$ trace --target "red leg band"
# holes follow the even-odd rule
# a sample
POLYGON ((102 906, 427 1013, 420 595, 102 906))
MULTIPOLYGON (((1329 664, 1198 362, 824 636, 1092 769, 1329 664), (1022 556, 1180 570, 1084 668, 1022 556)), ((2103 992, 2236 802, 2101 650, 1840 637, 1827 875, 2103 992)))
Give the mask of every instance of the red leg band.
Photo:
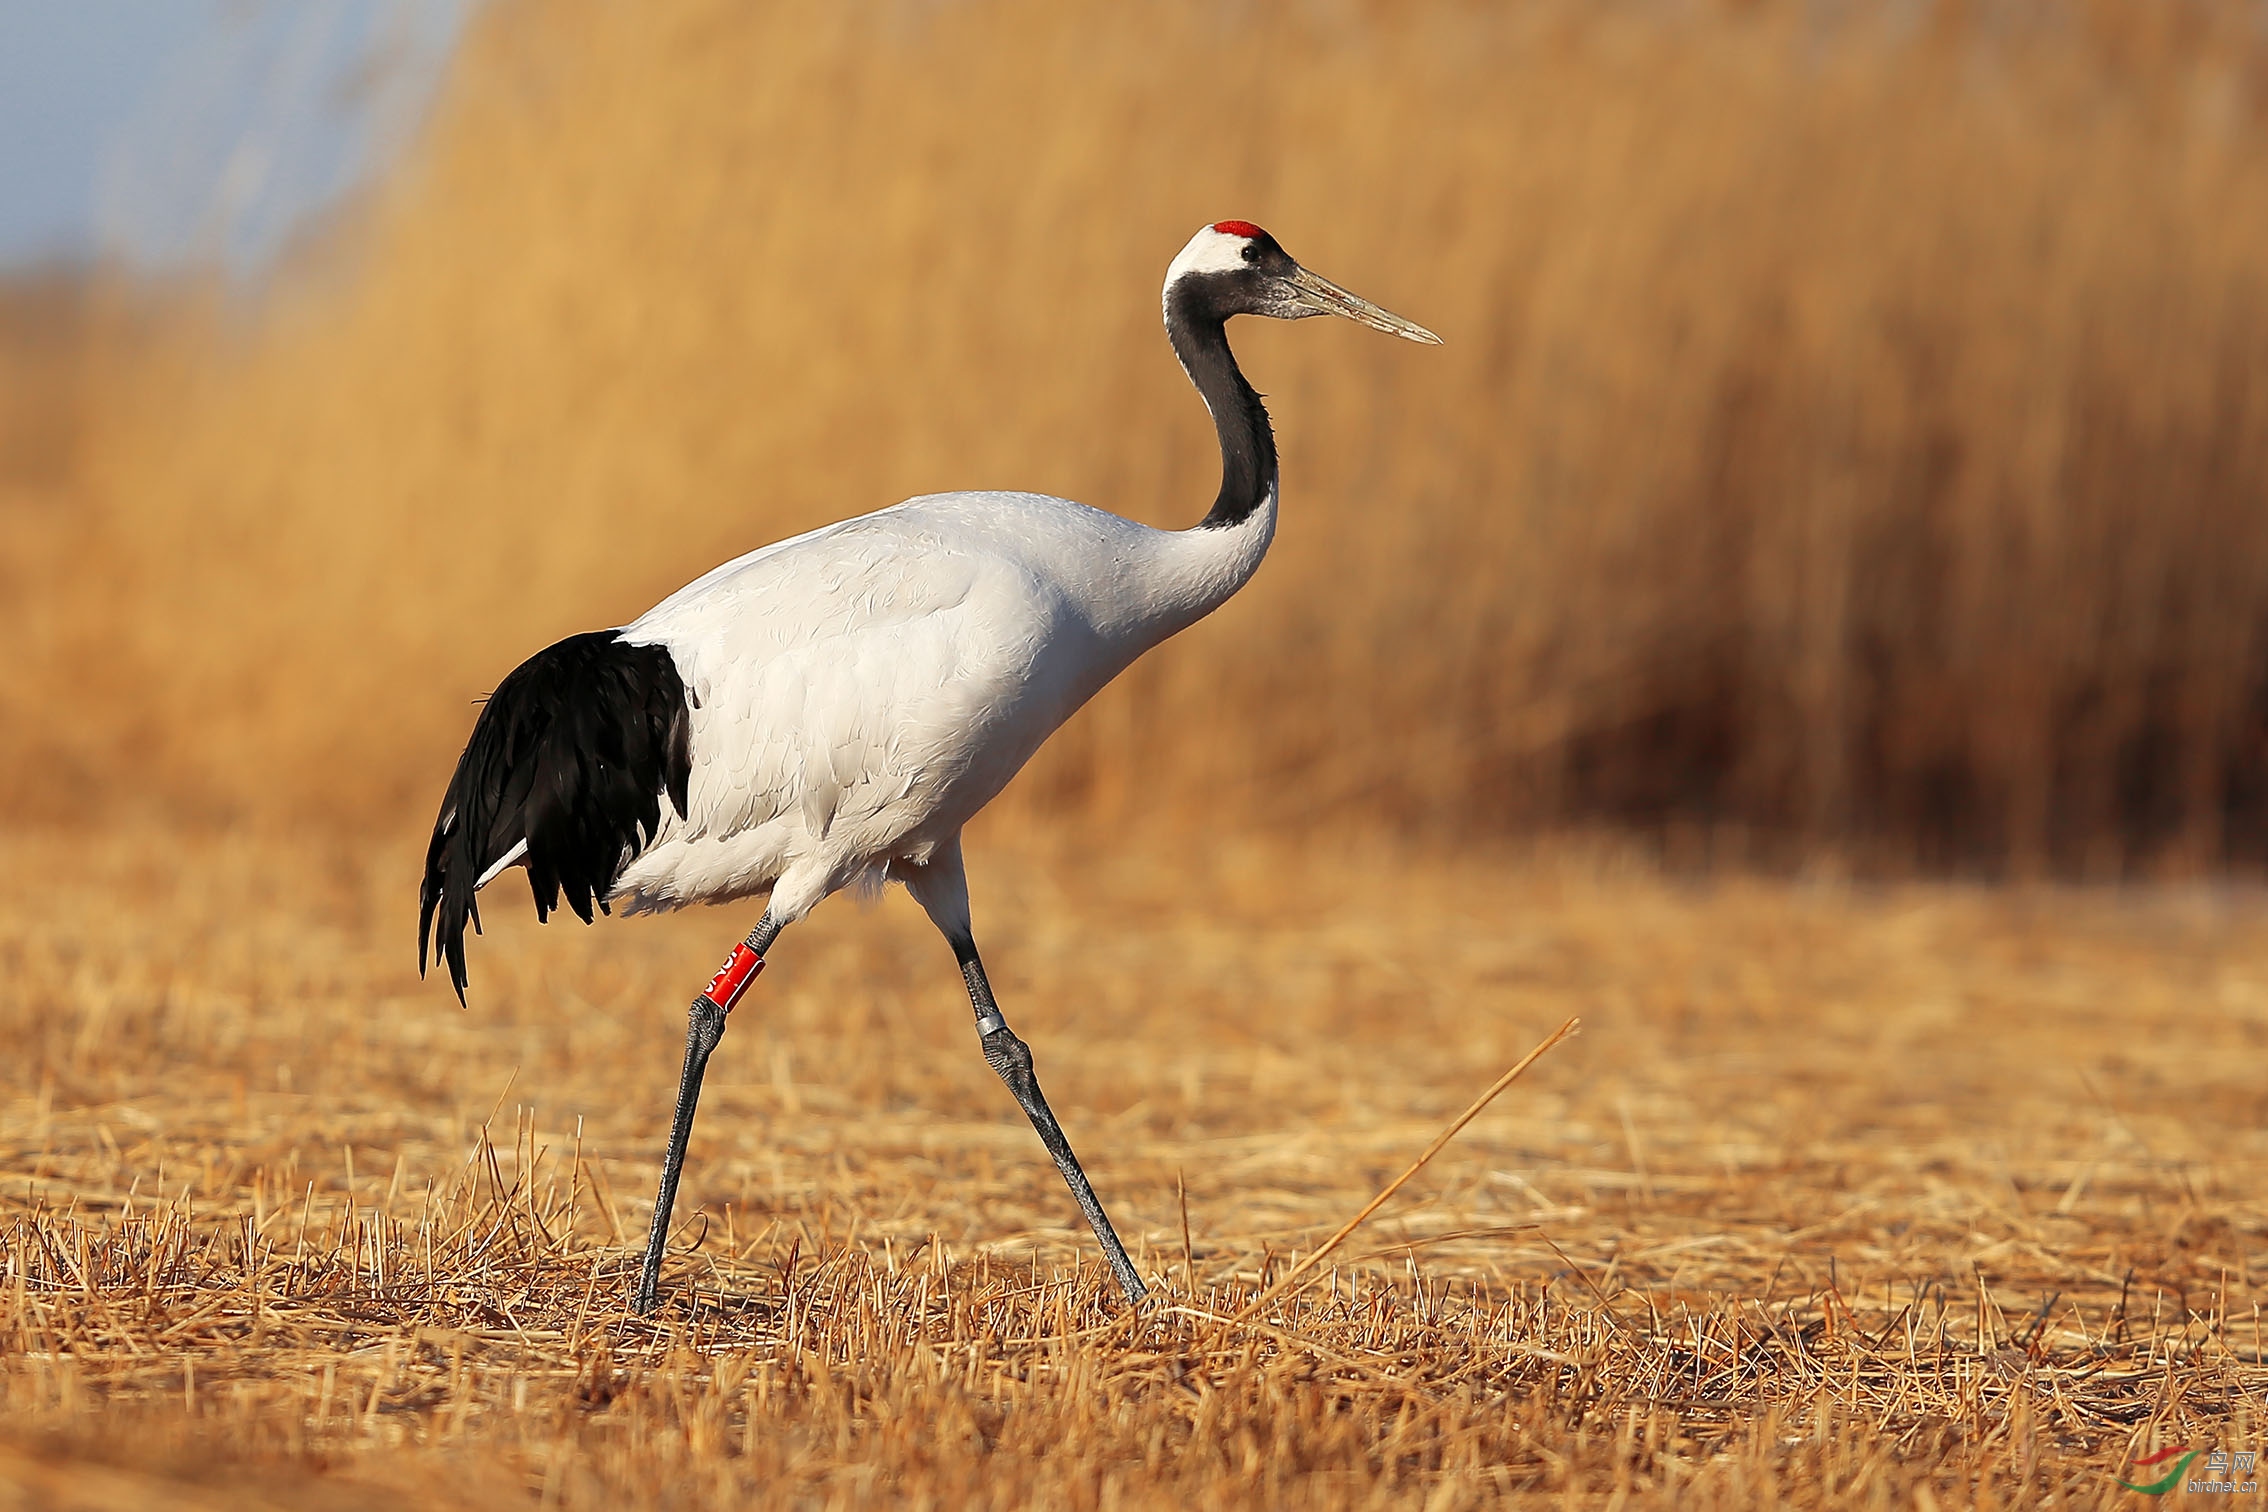
POLYGON ((763 968, 764 959, 743 942, 735 946, 731 955, 703 993, 708 999, 729 1012, 746 989, 763 968))

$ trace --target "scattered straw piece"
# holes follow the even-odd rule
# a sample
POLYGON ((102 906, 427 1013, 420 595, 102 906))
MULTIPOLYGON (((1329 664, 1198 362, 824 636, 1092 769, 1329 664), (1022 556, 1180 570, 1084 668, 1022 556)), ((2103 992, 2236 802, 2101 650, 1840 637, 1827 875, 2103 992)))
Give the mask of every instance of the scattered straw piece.
POLYGON ((1429 1144, 1413 1163, 1390 1182, 1366 1206, 1321 1245, 1236 1315, 1236 1323, 1245 1323, 1330 1254, 1436 1156, 1445 1145, 1547 1052, 1579 1029, 1580 1017, 1571 1018, 1509 1069, 1429 1144))

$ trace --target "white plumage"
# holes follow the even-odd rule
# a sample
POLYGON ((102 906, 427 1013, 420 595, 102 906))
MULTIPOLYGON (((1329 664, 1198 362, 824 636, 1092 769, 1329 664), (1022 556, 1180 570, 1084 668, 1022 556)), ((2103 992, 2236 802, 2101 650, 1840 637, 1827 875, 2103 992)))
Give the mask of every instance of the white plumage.
POLYGON ((1217 607, 1254 573, 1275 531, 1274 488, 1261 506, 1235 527, 1164 532, 1059 497, 983 492, 925 496, 759 550, 715 570, 638 618, 621 633, 626 642, 667 647, 691 694, 692 775, 686 816, 665 811, 658 836, 621 874, 614 895, 631 912, 771 893, 774 922, 792 923, 828 894, 898 858, 922 864, 1000 791, 1063 720, 1144 651, 1217 607))

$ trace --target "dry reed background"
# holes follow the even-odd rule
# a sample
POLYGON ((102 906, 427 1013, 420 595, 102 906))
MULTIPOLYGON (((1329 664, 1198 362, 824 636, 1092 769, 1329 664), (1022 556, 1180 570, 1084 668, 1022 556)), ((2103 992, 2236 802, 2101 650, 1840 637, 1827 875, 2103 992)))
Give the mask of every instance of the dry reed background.
POLYGON ((2268 388, 2268 47, 2236 4, 1059 7, 1020 0, 793 8, 574 1, 485 12, 420 154, 248 310, 190 289, 22 291, 0 305, 0 1014, 19 1053, 0 1074, 0 1496, 21 1505, 682 1505, 709 1499, 967 1504, 2103 1505, 2130 1454, 2172 1441, 2258 1447, 2267 916, 2251 893, 1670 888, 1657 862, 2139 878, 2254 868, 2268 856, 2268 388), (1570 1012, 1588 1027, 1456 1144, 1344 1274, 1257 1333, 1178 1312, 1137 1338, 1100 1305, 1049 1171, 970 1051, 935 944, 904 913, 831 907, 796 933, 722 1052, 687 1191, 700 1306, 645 1329, 618 1308, 685 995, 733 925, 719 914, 574 933, 501 923, 464 1017, 405 973, 414 836, 482 689, 535 644, 611 621, 745 545, 930 487, 1035 486, 1180 525, 1210 496, 1210 437, 1155 328, 1161 265, 1197 222, 1253 217, 1321 270, 1447 334, 1439 352, 1314 327, 1237 333, 1285 440, 1287 518, 1268 569, 1223 614, 1135 669, 1045 751, 976 844, 988 950, 1107 1194, 1180 1305, 1213 1313, 1340 1221, 1488 1077, 1570 1012), (1508 846, 1550 828, 1622 834, 1573 852, 1508 846))
POLYGON ((623 617, 712 560, 787 531, 939 486, 1043 487, 1178 525, 1210 496, 1209 435, 1156 330, 1161 265, 1194 224, 1232 212, 1267 222, 1313 264, 1448 334, 1438 353, 1310 327, 1239 333, 1287 443, 1287 524, 1268 574, 1214 623, 1137 671, 1042 760, 1018 801, 1054 814, 1301 827, 1319 806, 1441 838, 1607 822, 1766 862, 1816 856, 2099 876, 2256 863, 2268 855, 2268 438, 2259 356, 2268 346, 2268 48, 2241 5, 1718 7, 889 4, 807 9, 688 3, 496 8, 475 31, 427 151, 252 330, 203 331, 89 382, 84 525, 106 554, 63 595, 9 606, 42 650, 4 673, 16 770, 87 777, 10 783, 11 810, 73 813, 126 792, 225 815, 284 808, 357 821, 421 810, 473 697, 526 646, 623 617))

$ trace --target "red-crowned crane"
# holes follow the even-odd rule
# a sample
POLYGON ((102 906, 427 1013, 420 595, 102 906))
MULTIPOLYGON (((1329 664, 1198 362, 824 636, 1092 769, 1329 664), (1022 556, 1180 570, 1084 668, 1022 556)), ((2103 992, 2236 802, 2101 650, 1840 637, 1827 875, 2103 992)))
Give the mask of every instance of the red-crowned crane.
POLYGON ((1216 609, 1253 575, 1274 536, 1278 505, 1277 453, 1262 399, 1242 376, 1224 334, 1230 316, 1342 316, 1416 342, 1439 338, 1304 269, 1258 226, 1229 220, 1200 229, 1170 264, 1162 296, 1166 335, 1217 426, 1224 476, 1210 510, 1193 529, 1163 532, 1060 497, 969 491, 920 497, 765 547, 714 569, 623 628, 575 635, 534 655, 502 680, 481 711, 440 806, 420 891, 419 966, 431 950, 464 1000, 466 924, 478 927, 476 892, 511 865, 525 866, 539 920, 565 901, 584 922, 618 902, 630 913, 769 895, 763 916, 692 1005, 686 1053, 635 1305, 651 1310, 703 1071, 733 1008, 780 932, 846 884, 903 882, 951 945, 965 979, 984 1056, 1023 1109, 1069 1186, 1131 1303, 1146 1290, 1042 1093, 1028 1046, 1012 1032, 989 986, 972 934, 960 831, 1070 715, 1142 653, 1216 609))

